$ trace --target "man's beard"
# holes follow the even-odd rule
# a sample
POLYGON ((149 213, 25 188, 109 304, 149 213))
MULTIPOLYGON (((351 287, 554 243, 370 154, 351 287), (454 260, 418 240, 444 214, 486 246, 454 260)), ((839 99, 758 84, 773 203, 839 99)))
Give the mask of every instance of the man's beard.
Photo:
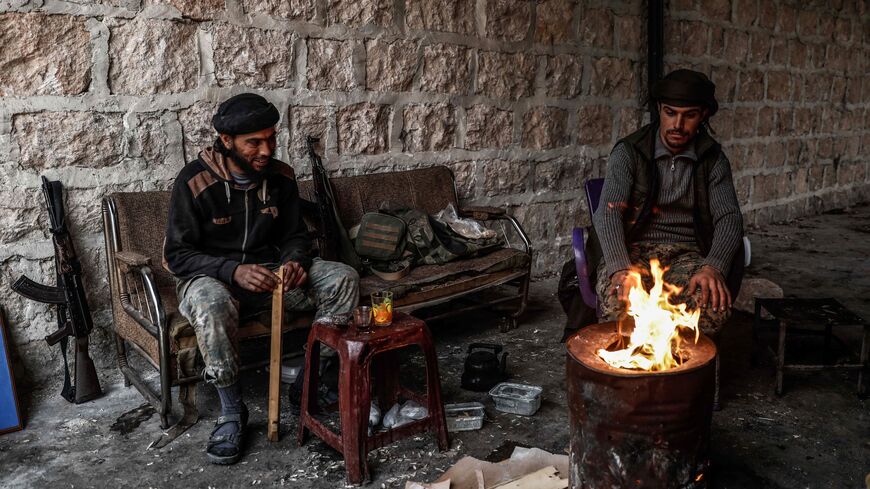
POLYGON ((255 180, 258 180, 262 178, 262 171, 258 171, 253 165, 252 162, 243 156, 234 149, 230 149, 225 146, 220 138, 218 138, 214 146, 217 151, 227 157, 231 158, 243 171, 246 175, 255 180))

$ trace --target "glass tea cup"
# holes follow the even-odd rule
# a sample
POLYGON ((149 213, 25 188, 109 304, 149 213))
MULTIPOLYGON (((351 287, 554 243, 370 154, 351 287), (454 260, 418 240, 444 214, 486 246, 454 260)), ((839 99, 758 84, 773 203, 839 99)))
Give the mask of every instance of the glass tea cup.
POLYGON ((368 306, 357 306, 353 312, 353 326, 359 331, 366 331, 370 328, 372 321, 372 308, 368 306))
POLYGON ((392 308, 392 303, 393 293, 388 291, 383 291, 371 293, 373 322, 375 326, 391 326, 393 313, 392 308))

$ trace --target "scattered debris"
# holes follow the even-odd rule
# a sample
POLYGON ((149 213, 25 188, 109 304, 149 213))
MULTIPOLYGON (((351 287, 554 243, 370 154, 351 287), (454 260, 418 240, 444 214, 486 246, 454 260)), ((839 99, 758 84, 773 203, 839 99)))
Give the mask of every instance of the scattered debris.
POLYGON ((145 403, 134 409, 126 412, 119 416, 109 429, 117 432, 123 435, 129 434, 145 421, 149 420, 157 411, 149 404, 145 403))

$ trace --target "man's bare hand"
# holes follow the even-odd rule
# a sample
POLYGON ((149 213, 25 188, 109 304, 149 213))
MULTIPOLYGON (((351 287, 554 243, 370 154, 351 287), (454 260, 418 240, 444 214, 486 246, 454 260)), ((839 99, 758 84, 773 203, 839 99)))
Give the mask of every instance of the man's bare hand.
POLYGON ((254 292, 269 292, 273 290, 278 283, 278 277, 266 267, 255 264, 244 264, 237 266, 233 274, 233 279, 241 288, 254 292))
POLYGON ((622 270, 611 275, 610 295, 616 295, 619 300, 627 302, 629 299, 629 292, 631 288, 641 286, 639 275, 631 273, 629 270, 622 270))
POLYGON ((289 290, 298 288, 304 285, 307 280, 307 274, 303 268, 299 263, 293 261, 289 261, 283 265, 283 288, 284 292, 288 292, 289 290))
POLYGON ((695 294, 696 290, 700 289, 700 298, 697 302, 702 308, 710 305, 714 311, 725 310, 732 306, 732 298, 723 276, 720 272, 711 266, 705 265, 694 275, 691 278, 688 285, 688 294, 695 294))

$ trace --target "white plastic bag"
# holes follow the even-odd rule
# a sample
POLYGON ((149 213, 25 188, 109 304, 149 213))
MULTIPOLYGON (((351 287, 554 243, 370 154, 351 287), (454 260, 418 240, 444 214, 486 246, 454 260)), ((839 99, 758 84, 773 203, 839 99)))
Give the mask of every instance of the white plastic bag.
POLYGON ((433 215, 435 219, 446 224, 455 232, 461 236, 470 239, 490 239, 496 237, 497 233, 493 230, 487 228, 477 221, 473 219, 459 217, 456 210, 451 203, 444 209, 433 215))

